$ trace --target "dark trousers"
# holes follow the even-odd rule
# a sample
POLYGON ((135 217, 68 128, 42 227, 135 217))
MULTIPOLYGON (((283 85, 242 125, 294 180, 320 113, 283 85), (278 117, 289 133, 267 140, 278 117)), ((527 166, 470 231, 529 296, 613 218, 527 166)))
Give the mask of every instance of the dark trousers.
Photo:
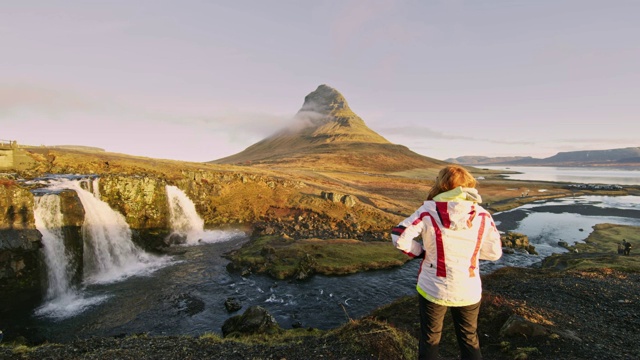
POLYGON ((451 310, 456 335, 461 354, 461 359, 466 360, 478 360, 482 359, 477 331, 477 323, 480 306, 480 302, 472 305, 459 307, 450 307, 439 305, 429 301, 420 295, 419 300, 421 327, 421 335, 419 341, 419 360, 426 360, 437 359, 438 355, 438 347, 440 342, 443 326, 443 322, 447 309, 451 310))

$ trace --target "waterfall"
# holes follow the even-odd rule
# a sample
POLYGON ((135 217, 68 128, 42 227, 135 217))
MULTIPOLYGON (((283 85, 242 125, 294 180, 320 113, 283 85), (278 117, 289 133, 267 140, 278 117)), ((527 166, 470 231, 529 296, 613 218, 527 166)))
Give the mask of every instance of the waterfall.
POLYGON ((48 270, 49 286, 47 293, 48 303, 39 309, 36 313, 60 317, 72 316, 92 304, 104 300, 105 296, 97 297, 83 297, 70 283, 69 264, 70 260, 66 253, 62 230, 63 218, 60 208, 60 197, 55 193, 65 189, 75 191, 82 204, 85 214, 81 231, 83 239, 83 285, 109 283, 122 280, 133 275, 146 275, 169 263, 171 259, 148 254, 134 244, 131 239, 131 231, 123 215, 111 209, 109 205, 98 198, 99 193, 97 180, 56 178, 49 180, 46 194, 37 197, 34 212, 37 228, 43 235, 44 250, 48 270))
POLYGON ((183 238, 186 244, 197 244, 202 238, 204 234, 204 220, 198 214, 193 203, 182 190, 175 186, 167 185, 166 191, 169 204, 170 216, 170 225, 173 233, 172 236, 178 235, 178 237, 183 238))
POLYGON ((48 269, 47 274, 48 285, 45 304, 36 310, 36 314, 60 318, 65 318, 78 314, 88 307, 103 301, 108 296, 95 296, 89 297, 83 296, 79 290, 69 282, 73 274, 70 265, 71 259, 65 248, 64 237, 62 230, 63 222, 63 215, 61 211, 59 195, 51 194, 44 195, 35 197, 34 212, 35 225, 42 235, 44 258, 48 269))
MULTIPOLYGON (((76 191, 85 211, 85 216, 82 231, 84 245, 83 260, 85 277, 84 281, 88 283, 105 283, 117 281, 130 276, 155 270, 164 263, 163 259, 146 253, 132 242, 131 237, 132 233, 123 215, 115 211, 105 202, 96 197, 93 193, 100 194, 95 190, 91 192, 84 189, 83 180, 63 182, 63 187, 76 191)), ((94 181, 92 188, 97 189, 99 185, 94 181)))
POLYGON ((175 186, 167 184, 166 189, 170 212, 170 224, 172 231, 170 238, 173 242, 178 242, 187 245, 196 245, 202 243, 211 243, 230 240, 239 236, 244 236, 244 232, 238 231, 204 230, 204 221, 199 215, 196 210, 195 205, 192 201, 182 190, 175 186))
POLYGON ((71 291, 69 280, 71 276, 69 267, 70 259, 66 252, 62 230, 63 222, 63 217, 60 207, 60 198, 56 195, 51 194, 35 197, 34 211, 35 225, 42 235, 43 249, 48 270, 48 280, 47 299, 52 299, 60 297, 70 293, 71 291))

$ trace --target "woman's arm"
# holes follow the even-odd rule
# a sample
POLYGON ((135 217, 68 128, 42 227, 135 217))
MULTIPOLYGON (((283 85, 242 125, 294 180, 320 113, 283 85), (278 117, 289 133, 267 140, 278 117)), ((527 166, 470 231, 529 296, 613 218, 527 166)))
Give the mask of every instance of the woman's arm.
POLYGON ((411 257, 421 257, 424 251, 421 243, 414 240, 416 237, 420 236, 424 228, 424 224, 420 216, 422 212, 419 208, 415 213, 401 222, 400 224, 393 228, 391 234, 393 243, 395 247, 411 257))
POLYGON ((480 260, 486 260, 495 261, 499 259, 502 255, 502 244, 499 231, 498 231, 492 218, 489 214, 487 220, 489 224, 485 230, 484 239, 482 246, 480 250, 480 260))

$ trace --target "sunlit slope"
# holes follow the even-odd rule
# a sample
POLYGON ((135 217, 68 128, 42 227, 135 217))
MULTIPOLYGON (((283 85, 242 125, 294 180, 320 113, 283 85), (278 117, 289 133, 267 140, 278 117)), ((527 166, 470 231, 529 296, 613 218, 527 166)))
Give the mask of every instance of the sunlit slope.
POLYGON ((417 154, 404 146, 393 144, 367 126, 363 120, 350 109, 345 98, 336 90, 326 85, 320 85, 315 91, 306 96, 302 107, 296 115, 294 124, 289 128, 280 130, 273 135, 252 145, 240 153, 214 161, 211 163, 262 166, 270 166, 333 170, 382 172, 383 173, 403 171, 419 168, 432 168, 441 167, 445 162, 417 154))

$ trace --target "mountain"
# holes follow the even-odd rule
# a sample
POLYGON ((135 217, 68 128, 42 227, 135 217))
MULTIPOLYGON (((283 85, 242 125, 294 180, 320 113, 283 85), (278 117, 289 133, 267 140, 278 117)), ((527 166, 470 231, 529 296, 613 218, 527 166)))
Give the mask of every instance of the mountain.
POLYGON ((463 157, 451 158, 444 161, 456 164, 469 165, 475 166, 476 165, 498 165, 506 163, 510 163, 515 161, 519 161, 527 159, 533 159, 530 157, 497 157, 475 156, 461 156, 463 157))
POLYGON ((519 157, 498 157, 464 156, 445 160, 445 161, 459 164, 476 166, 481 165, 500 165, 523 166, 640 166, 640 147, 630 147, 626 148, 603 150, 589 150, 583 151, 561 152, 553 156, 547 158, 519 157))
POLYGON ((447 163, 418 154, 401 145, 393 144, 367 126, 363 120, 351 110, 344 96, 334 88, 321 84, 316 90, 307 95, 301 108, 294 117, 292 125, 250 146, 240 153, 209 162, 217 164, 227 164, 305 168, 309 169, 318 168, 337 170, 381 172, 385 173, 421 169, 439 168, 447 163))

